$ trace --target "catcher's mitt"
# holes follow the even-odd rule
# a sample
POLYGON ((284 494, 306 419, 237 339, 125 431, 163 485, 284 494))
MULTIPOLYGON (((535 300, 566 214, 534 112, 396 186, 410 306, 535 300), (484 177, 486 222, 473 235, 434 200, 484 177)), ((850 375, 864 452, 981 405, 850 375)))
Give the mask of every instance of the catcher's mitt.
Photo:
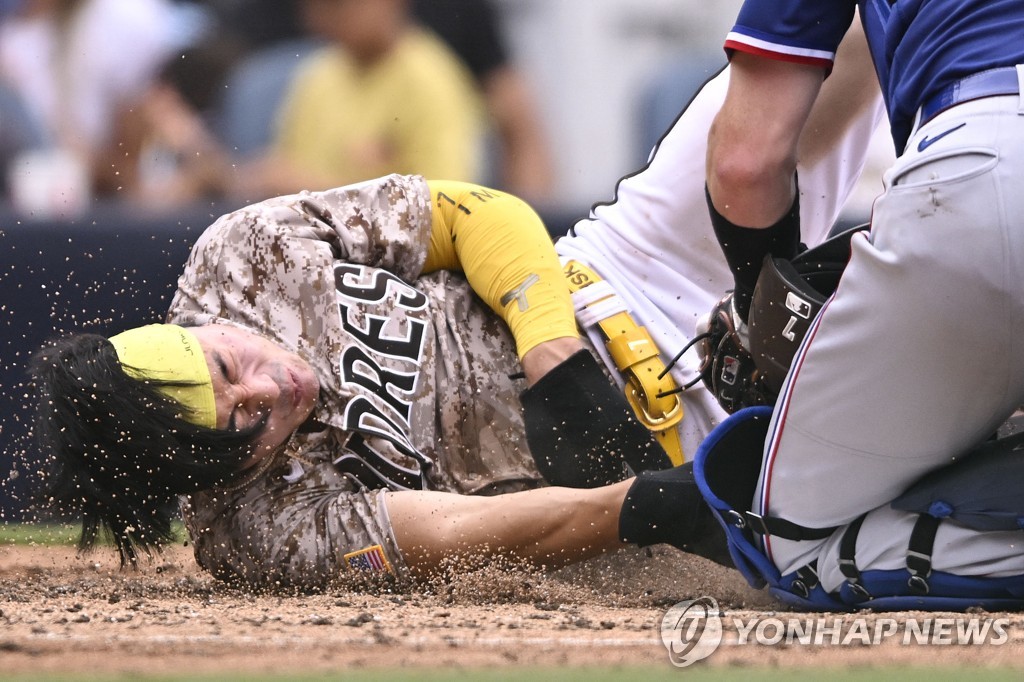
POLYGON ((747 406, 774 405, 795 355, 817 314, 836 288, 849 259, 852 235, 869 227, 865 224, 848 229, 789 260, 766 256, 754 292, 749 318, 749 327, 738 317, 731 293, 718 302, 709 315, 698 323, 698 353, 701 359, 701 380, 729 414, 747 406))
POLYGON ((749 342, 744 343, 760 371, 760 377, 768 389, 775 394, 779 393, 794 357, 817 315, 837 287, 850 256, 852 235, 868 228, 866 224, 841 232, 811 249, 804 251, 792 260, 765 257, 754 292, 749 317, 749 342))
POLYGON ((697 325, 697 338, 703 336, 697 346, 697 351, 701 360, 700 369, 701 380, 723 408, 730 413, 746 407, 773 404, 777 395, 765 385, 748 347, 746 326, 740 319, 734 308, 731 292, 716 304, 709 315, 701 319, 697 325))

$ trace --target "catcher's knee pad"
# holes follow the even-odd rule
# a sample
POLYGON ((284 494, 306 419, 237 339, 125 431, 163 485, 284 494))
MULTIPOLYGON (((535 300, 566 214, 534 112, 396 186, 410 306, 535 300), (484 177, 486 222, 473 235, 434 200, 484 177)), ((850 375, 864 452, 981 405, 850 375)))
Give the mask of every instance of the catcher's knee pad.
POLYGON ((701 493, 725 531, 733 563, 751 586, 759 589, 767 586, 770 592, 781 601, 811 610, 849 610, 847 606, 829 595, 809 576, 801 574, 783 576, 762 550, 751 523, 750 507, 760 475, 763 449, 772 412, 770 406, 757 406, 743 409, 730 416, 717 426, 702 443, 694 458, 694 474, 701 493))
POLYGON ((732 560, 752 587, 766 587, 780 601, 803 609, 841 611, 869 608, 875 610, 941 610, 960 611, 972 608, 999 610, 1024 608, 1024 576, 996 577, 963 576, 931 570, 931 558, 936 528, 943 522, 954 522, 979 531, 1016 530, 1024 533, 1024 505, 1017 483, 1024 474, 1024 457, 1017 447, 1024 446, 1024 435, 1013 441, 988 443, 950 467, 925 477, 892 503, 893 508, 918 514, 918 521, 908 543, 905 568, 894 570, 858 570, 856 558, 856 543, 862 518, 843 528, 803 528, 782 520, 754 515, 749 510, 760 474, 763 447, 771 414, 771 407, 752 407, 726 418, 705 440, 694 457, 694 475, 701 492, 726 532, 732 560), (783 575, 761 549, 761 535, 768 534, 795 539, 821 539, 840 531, 839 565, 846 581, 837 592, 827 593, 818 582, 814 563, 783 575))
POLYGON ((650 431, 637 421, 624 396, 609 380, 588 350, 581 350, 554 368, 521 394, 527 441, 540 473, 550 484, 571 487, 596 487, 623 480, 633 473, 646 470, 668 468, 672 463, 650 431))
POLYGON ((1024 433, 1018 433, 1010 436, 988 441, 970 450, 954 463, 930 473, 922 478, 891 503, 896 510, 928 514, 941 519, 947 518, 969 528, 982 531, 1024 530, 1024 494, 1020 488, 1024 478, 1024 433))

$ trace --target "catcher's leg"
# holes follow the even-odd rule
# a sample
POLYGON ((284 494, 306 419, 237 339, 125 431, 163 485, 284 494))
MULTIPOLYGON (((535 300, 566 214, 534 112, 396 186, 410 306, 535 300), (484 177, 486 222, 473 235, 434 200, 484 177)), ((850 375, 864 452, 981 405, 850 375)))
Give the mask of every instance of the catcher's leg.
MULTIPOLYGON (((876 203, 870 236, 854 235, 851 259, 833 298, 823 309, 797 356, 775 410, 755 509, 807 526, 841 526, 895 498, 914 481, 987 438, 1015 410, 1024 391, 1024 358, 1018 348, 1024 327, 1024 198, 1017 185, 1024 170, 1024 118, 1017 114, 1017 97, 985 99, 957 106, 928 123, 911 139, 907 152, 887 175, 887 193, 876 203), (918 153, 919 139, 956 129, 918 153)), ((768 538, 767 552, 784 574, 810 561, 821 549, 818 543, 768 538)))
POLYGON ((849 610, 867 607, 879 610, 925 609, 929 610, 1014 609, 1024 608, 1024 553, 1020 548, 1021 532, 1017 520, 1024 517, 1018 482, 1024 474, 1024 459, 1019 457, 1022 436, 985 443, 965 454, 957 463, 930 474, 893 501, 840 527, 802 526, 783 518, 751 512, 747 503, 758 480, 761 450, 772 410, 760 406, 736 413, 715 429, 698 452, 694 463, 697 482, 726 532, 735 565, 755 588, 767 586, 779 599, 806 609, 849 610), (762 543, 764 539, 817 548, 803 563, 782 571, 766 556, 762 543))

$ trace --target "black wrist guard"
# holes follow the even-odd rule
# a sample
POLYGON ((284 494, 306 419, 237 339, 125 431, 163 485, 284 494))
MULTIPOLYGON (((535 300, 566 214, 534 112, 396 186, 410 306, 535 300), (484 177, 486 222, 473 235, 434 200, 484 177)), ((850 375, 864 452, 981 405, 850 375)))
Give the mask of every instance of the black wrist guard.
POLYGON ((699 490, 693 472, 693 463, 689 462, 669 470, 644 472, 639 474, 627 493, 620 512, 619 525, 620 540, 625 543, 635 543, 642 547, 655 544, 669 544, 683 551, 698 555, 729 567, 733 566, 729 553, 725 534, 699 490))
POLYGON ((558 365, 521 394, 527 441, 539 471, 550 484, 578 488, 596 487, 623 480, 637 471, 668 468, 671 462, 649 430, 639 423, 629 408, 624 395, 609 380, 588 350, 580 350, 558 365))
POLYGON ((734 278, 734 297, 736 310, 743 322, 747 322, 753 294, 765 255, 770 254, 777 258, 792 259, 800 250, 800 212, 798 187, 791 208, 774 224, 766 228, 752 228, 737 226, 721 215, 715 207, 705 185, 706 199, 713 228, 734 278))

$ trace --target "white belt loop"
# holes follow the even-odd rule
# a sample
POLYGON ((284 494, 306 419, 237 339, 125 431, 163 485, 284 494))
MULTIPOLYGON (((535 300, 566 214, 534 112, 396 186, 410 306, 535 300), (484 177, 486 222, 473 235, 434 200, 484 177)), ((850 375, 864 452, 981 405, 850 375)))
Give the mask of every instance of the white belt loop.
POLYGON ((608 282, 604 280, 600 280, 572 293, 573 302, 577 310, 581 309, 594 303, 599 300, 617 295, 608 282))
POLYGON ((1018 64, 1016 67, 1020 97, 1018 101, 1018 115, 1024 115, 1024 64, 1018 64))
POLYGON ((577 307, 576 314, 578 323, 582 326, 586 328, 593 326, 610 317, 621 312, 629 312, 622 299, 617 296, 613 296, 582 308, 577 307))
POLYGON ((917 133, 920 126, 920 123, 922 118, 923 106, 917 109, 914 118, 907 141, 903 150, 903 154, 910 150, 912 140, 917 133))
POLYGON ((916 133, 920 125, 921 119, 922 119, 923 107, 919 107, 916 112, 914 118, 911 128, 911 136, 916 133))

